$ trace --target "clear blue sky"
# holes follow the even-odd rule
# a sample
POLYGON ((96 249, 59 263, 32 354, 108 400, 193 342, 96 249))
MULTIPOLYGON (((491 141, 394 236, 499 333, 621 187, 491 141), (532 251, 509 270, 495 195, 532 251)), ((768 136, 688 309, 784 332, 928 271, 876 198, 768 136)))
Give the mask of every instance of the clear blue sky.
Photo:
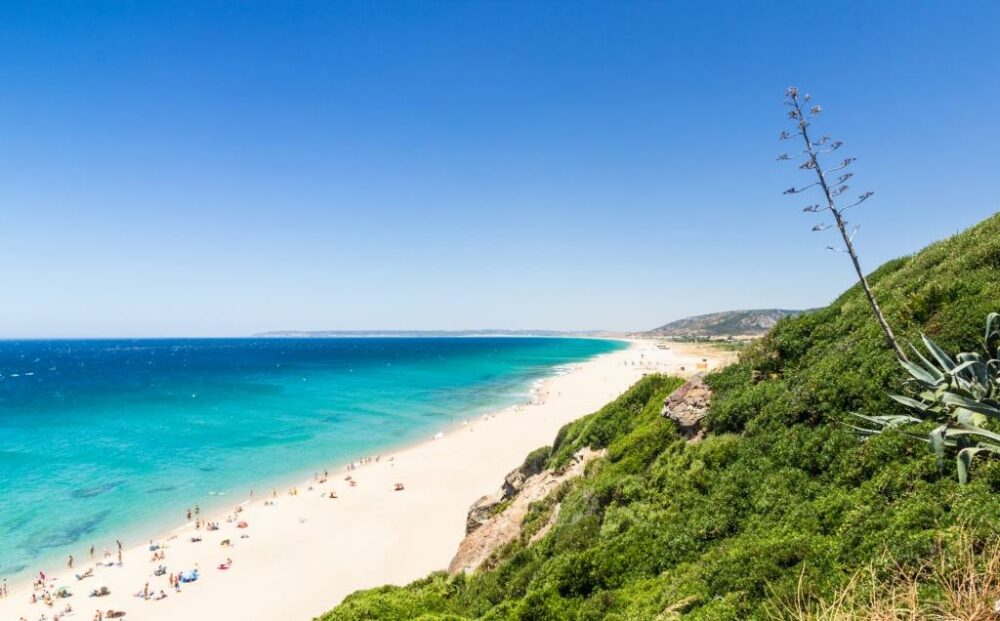
POLYGON ((269 329, 448 328, 641 329, 689 314, 732 308, 821 306, 853 282, 846 258, 822 249, 834 239, 808 231, 814 222, 781 190, 806 178, 779 162, 783 90, 792 83, 812 92, 824 106, 824 129, 846 141, 846 152, 859 157, 855 188, 877 191, 858 218, 864 227, 856 241, 867 269, 973 224, 1000 209, 995 185, 1000 167, 1000 2, 727 3, 531 2, 73 2, 4 2, 0 12, 0 337, 238 335, 269 329))

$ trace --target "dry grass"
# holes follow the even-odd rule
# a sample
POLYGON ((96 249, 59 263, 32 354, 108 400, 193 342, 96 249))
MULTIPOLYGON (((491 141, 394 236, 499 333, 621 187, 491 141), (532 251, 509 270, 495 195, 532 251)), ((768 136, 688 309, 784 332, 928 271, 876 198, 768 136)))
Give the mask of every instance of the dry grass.
POLYGON ((854 575, 840 592, 830 599, 813 597, 807 592, 801 576, 796 595, 791 601, 775 600, 768 611, 773 619, 784 621, 843 621, 859 619, 878 621, 999 621, 1000 615, 997 611, 1000 603, 1000 538, 984 544, 962 530, 951 544, 938 546, 938 551, 932 559, 915 571, 898 568, 886 577, 872 565, 854 575))

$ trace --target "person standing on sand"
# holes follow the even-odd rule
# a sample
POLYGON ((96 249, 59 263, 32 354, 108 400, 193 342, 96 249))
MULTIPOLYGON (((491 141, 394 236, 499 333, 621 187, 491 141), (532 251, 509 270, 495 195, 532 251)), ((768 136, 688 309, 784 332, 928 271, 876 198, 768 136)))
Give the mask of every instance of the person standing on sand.
POLYGON ((7 581, 5 577, 2 581, 2 584, 0 584, 0 597, 6 598, 7 596, 7 581))
POLYGON ((74 559, 72 555, 69 555, 68 562, 68 568, 72 569, 73 567, 74 559))
POLYGON ((94 559, 94 555, 95 549, 93 545, 90 546, 89 554, 90 560, 93 560, 94 559))

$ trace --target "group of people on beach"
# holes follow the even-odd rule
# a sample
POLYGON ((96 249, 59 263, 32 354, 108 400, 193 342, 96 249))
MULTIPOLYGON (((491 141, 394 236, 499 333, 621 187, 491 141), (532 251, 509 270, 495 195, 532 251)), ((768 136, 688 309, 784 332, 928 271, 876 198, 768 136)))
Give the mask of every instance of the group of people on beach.
MULTIPOLYGON (((164 577, 167 581, 167 589, 155 589, 147 581, 142 589, 135 593, 135 597, 145 600, 157 601, 167 598, 167 590, 180 591, 182 582, 197 580, 197 563, 194 572, 169 572, 164 564, 159 564, 152 574, 153 577, 164 577)), ((56 589, 54 579, 39 571, 30 599, 31 603, 43 602, 50 608, 54 608, 56 600, 73 596, 66 586, 56 589)), ((95 563, 95 546, 91 545, 89 549, 89 559, 96 564, 80 573, 73 574, 78 582, 93 577, 95 568, 104 567, 123 566, 123 543, 117 539, 117 563, 107 560, 113 555, 110 550, 104 549, 104 563, 95 563)), ((185 512, 188 520, 194 519, 195 530, 217 531, 221 529, 219 522, 202 520, 200 516, 200 506, 196 504, 185 512)), ((166 561, 165 545, 157 544, 150 540, 148 549, 152 553, 150 563, 166 561)), ((249 526, 240 516, 244 509, 239 504, 225 520, 230 524, 235 523, 236 528, 244 529, 249 526)), ((96 610, 94 617, 95 621, 125 617, 125 610, 96 610)), ((382 462, 382 456, 364 457, 347 465, 346 470, 355 472, 360 466, 382 462)), ((37 621, 59 621, 61 617, 73 612, 68 602, 65 609, 52 615, 51 620, 44 615, 37 621)), ((329 481, 329 471, 314 472, 314 484, 324 485, 329 481)), ((94 589, 90 594, 95 597, 104 597, 112 594, 106 585, 94 589)), ((0 583, 0 599, 9 597, 6 577, 0 583)), ((219 564, 217 569, 228 570, 233 564, 232 558, 227 558, 219 564)), ((69 555, 66 562, 67 568, 73 570, 77 564, 73 555, 69 555)), ((324 498, 337 499, 336 491, 332 489, 321 493, 324 498)), ((294 486, 288 490, 288 496, 299 496, 299 488, 294 486)), ((344 480, 351 486, 358 485, 353 476, 347 475, 344 480)), ((232 539, 224 539, 219 543, 225 547, 232 546, 232 539)), ((396 483, 393 489, 398 492, 404 489, 403 483, 396 483)), ((278 497, 277 490, 272 490, 272 500, 278 497)), ((274 500, 264 501, 265 506, 275 504, 274 500)), ((192 542, 202 541, 199 536, 190 538, 192 542)), ((306 491, 314 491, 314 485, 309 484, 306 491)), ((249 534, 241 534, 241 539, 249 538, 249 534)), ((21 621, 29 621, 22 617, 21 621)))

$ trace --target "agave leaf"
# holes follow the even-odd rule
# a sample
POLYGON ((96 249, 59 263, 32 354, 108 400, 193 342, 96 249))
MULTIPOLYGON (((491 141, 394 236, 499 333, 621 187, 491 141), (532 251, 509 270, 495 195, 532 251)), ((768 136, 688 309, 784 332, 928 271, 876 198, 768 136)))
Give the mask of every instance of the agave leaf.
POLYGON ((921 419, 905 415, 890 415, 868 416, 856 413, 850 414, 862 419, 884 427, 892 427, 904 424, 923 422, 921 419))
POLYGON ((1000 322, 1000 313, 993 312, 988 314, 986 321, 985 335, 985 339, 984 339, 987 350, 989 353, 989 344, 994 336, 1000 335, 1000 330, 999 330, 993 326, 999 322, 1000 322))
POLYGON ((948 373, 953 376, 964 376, 971 379, 971 367, 980 362, 969 360, 956 365, 953 369, 949 370, 948 373))
POLYGON ((932 363, 914 346, 910 343, 910 348, 913 352, 921 361, 926 371, 938 381, 944 377, 943 373, 937 369, 937 367, 932 363))
POLYGON ((962 408, 957 408, 955 411, 955 416, 957 421, 962 424, 978 427, 983 427, 986 423, 988 419, 985 415, 962 408))
POLYGON ((963 353, 958 356, 961 363, 948 373, 960 381, 963 387, 974 393, 978 396, 988 391, 989 386, 985 364, 982 363, 977 354, 963 353))
POLYGON ((1000 409, 986 403, 979 401, 951 392, 946 392, 941 397, 941 401, 948 405, 963 408, 995 418, 1000 419, 1000 409))
POLYGON ((948 355, 948 354, 935 343, 925 335, 922 334, 921 337, 925 345, 932 355, 946 371, 954 369, 956 364, 948 355))
POLYGON ((967 425, 959 425, 946 429, 943 433, 944 438, 967 437, 978 437, 987 438, 996 442, 1000 445, 1000 434, 984 429, 967 425))
POLYGON ((937 459, 939 468, 943 466, 943 462, 945 443, 945 437, 944 435, 948 425, 943 425, 929 432, 928 436, 930 443, 930 449, 937 459))
POLYGON ((989 376, 987 367, 978 354, 972 353, 964 353, 959 355, 959 359, 971 363, 970 368, 971 373, 974 379, 984 391, 989 391, 989 376))
POLYGON ((1000 447, 988 445, 979 445, 979 446, 964 448, 957 453, 958 476, 960 484, 966 484, 968 481, 968 477, 972 462, 977 453, 984 452, 1000 453, 1000 447))
POLYGON ((925 403, 912 398, 901 395, 889 394, 888 396, 892 399, 908 407, 924 412, 928 410, 930 406, 925 403))
POLYGON ((876 417, 886 422, 888 426, 892 426, 893 427, 907 424, 922 423, 922 419, 916 417, 905 415, 885 415, 876 417))
POLYGON ((874 429, 861 427, 844 423, 840 423, 853 430, 859 434, 865 436, 872 436, 879 435, 885 430, 881 429, 874 429))
POLYGON ((943 380, 944 376, 937 377, 932 375, 920 366, 907 360, 900 359, 899 362, 910 374, 914 379, 928 387, 934 388, 943 380))
POLYGON ((966 448, 958 452, 956 459, 959 483, 963 485, 968 482, 968 474, 974 454, 978 451, 974 448, 966 448))

